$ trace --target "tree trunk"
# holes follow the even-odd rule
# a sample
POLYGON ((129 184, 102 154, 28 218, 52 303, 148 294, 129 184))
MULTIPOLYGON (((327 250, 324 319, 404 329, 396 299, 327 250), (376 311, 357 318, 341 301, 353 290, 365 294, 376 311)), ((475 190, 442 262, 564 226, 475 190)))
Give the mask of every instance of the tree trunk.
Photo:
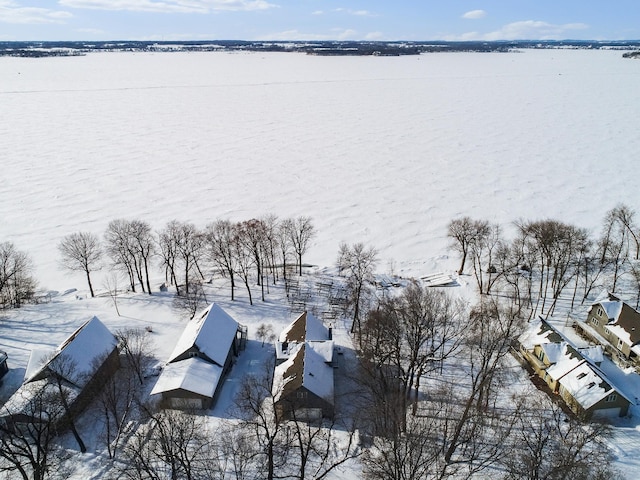
POLYGON ((466 261, 467 255, 467 251, 465 247, 462 252, 462 258, 461 265, 458 271, 458 275, 462 275, 466 261))
POLYGON ((92 284, 90 277, 90 273, 88 269, 86 271, 86 275, 90 292, 92 298, 95 297, 95 296, 92 284))
POLYGON ((146 257, 145 256, 144 262, 145 274, 146 278, 147 290, 149 295, 153 294, 152 293, 149 277, 148 262, 146 257))

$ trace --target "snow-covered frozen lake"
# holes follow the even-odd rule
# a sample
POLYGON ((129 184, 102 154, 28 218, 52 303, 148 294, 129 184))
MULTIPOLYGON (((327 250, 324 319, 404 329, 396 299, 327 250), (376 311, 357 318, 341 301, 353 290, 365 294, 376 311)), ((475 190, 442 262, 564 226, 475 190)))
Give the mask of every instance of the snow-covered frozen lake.
POLYGON ((454 267, 458 259, 447 260, 446 226, 451 219, 464 214, 507 224, 519 218, 555 218, 596 229, 606 211, 620 201, 637 208, 640 204, 638 181, 640 61, 623 59, 620 51, 528 50, 517 53, 446 53, 403 57, 323 57, 289 53, 93 53, 79 58, 0 58, 0 111, 3 127, 0 136, 0 241, 11 240, 33 257, 42 287, 60 289, 81 284, 82 277, 66 278, 57 265, 56 245, 62 236, 84 229, 101 235, 112 218, 141 218, 160 230, 171 219, 194 221, 200 227, 217 218, 241 220, 269 213, 313 216, 318 234, 306 260, 323 265, 333 264, 340 241, 372 243, 381 251, 381 270, 393 258, 396 272, 417 275, 454 267))

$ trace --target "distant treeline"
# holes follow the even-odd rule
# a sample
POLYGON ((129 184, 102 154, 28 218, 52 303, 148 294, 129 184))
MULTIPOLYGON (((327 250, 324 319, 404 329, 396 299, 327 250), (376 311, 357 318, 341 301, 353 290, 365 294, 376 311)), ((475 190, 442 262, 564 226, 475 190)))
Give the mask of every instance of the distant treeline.
POLYGON ((31 42, 0 42, 0 56, 36 57, 82 55, 93 51, 164 51, 168 52, 189 51, 249 51, 272 52, 294 52, 318 55, 389 56, 410 55, 435 52, 503 52, 519 49, 573 48, 588 49, 614 48, 619 49, 637 49, 640 45, 640 41, 495 41, 491 42, 479 41, 450 42, 446 41, 423 41, 419 42, 401 41, 388 42, 352 41, 261 41, 213 40, 211 41, 177 41, 173 42, 139 41, 101 41, 97 42, 77 41, 31 42))

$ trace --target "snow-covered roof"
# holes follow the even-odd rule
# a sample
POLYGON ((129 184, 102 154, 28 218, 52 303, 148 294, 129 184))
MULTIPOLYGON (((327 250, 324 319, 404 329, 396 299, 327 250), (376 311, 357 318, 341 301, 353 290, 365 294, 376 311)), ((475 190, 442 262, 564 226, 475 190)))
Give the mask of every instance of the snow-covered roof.
POLYGON ((609 294, 606 298, 595 302, 591 307, 590 311, 599 306, 604 310, 608 319, 607 328, 616 336, 621 340, 631 346, 640 342, 640 313, 626 303, 614 296, 609 294))
POLYGON ((41 402, 40 398, 60 398, 59 387, 63 390, 66 400, 71 403, 80 394, 80 388, 72 384, 65 382, 58 385, 45 378, 28 383, 23 384, 7 401, 0 409, 0 417, 7 416, 23 415, 28 416, 35 416, 47 418, 49 414, 53 413, 58 416, 62 413, 60 401, 53 401, 41 402), (52 409, 58 411, 52 412, 52 409))
MULTIPOLYGON (((334 369, 326 363, 325 353, 321 347, 318 351, 307 341, 286 361, 275 368, 272 392, 276 401, 283 396, 303 386, 309 391, 333 404, 334 400, 334 369)), ((322 342, 329 343, 333 346, 333 342, 322 342)))
POLYGON ((566 374, 559 382, 564 388, 585 410, 589 408, 607 396, 615 391, 610 384, 605 381, 588 363, 584 362, 566 374))
POLYGON ((279 337, 279 342, 293 342, 316 341, 320 341, 329 339, 329 335, 328 330, 320 319, 308 312, 304 312, 287 326, 281 333, 279 337))
POLYGON ((586 358, 593 363, 598 364, 604 361, 604 353, 602 345, 594 345, 586 348, 581 348, 578 350, 581 355, 586 358))
POLYGON ((548 359, 550 364, 554 364, 561 360, 565 352, 567 344, 565 341, 560 343, 542 343, 541 347, 548 359))
POLYGON ((586 363, 585 359, 578 355, 572 355, 569 353, 568 346, 565 346, 562 358, 558 360, 555 364, 549 367, 546 371, 551 378, 555 380, 560 380, 567 374, 581 364, 586 363))
POLYGON ((603 301, 598 304, 604 309, 608 319, 616 321, 618 318, 622 310, 623 302, 621 301, 603 301))
POLYGON ((562 340, 561 336, 545 322, 541 320, 534 320, 529 325, 529 326, 522 335, 518 339, 519 343, 528 349, 532 349, 536 345, 540 345, 558 342, 562 340))
POLYGON ((292 342, 276 342, 275 346, 276 354, 276 359, 280 361, 288 359, 297 352, 300 347, 304 343, 292 342))
POLYGON ((91 378, 100 365, 102 360, 112 352, 117 345, 117 339, 96 316, 82 325, 59 346, 51 357, 38 368, 35 368, 35 363, 42 362, 42 358, 34 359, 34 365, 32 365, 32 374, 24 381, 28 382, 39 377, 44 370, 48 369, 80 387, 84 386, 91 378))
POLYGON ((304 374, 303 385, 310 391, 333 404, 334 402, 334 372, 333 367, 327 364, 324 356, 319 353, 315 348, 305 348, 304 367, 304 374))
POLYGON ((333 341, 328 340, 326 341, 312 341, 306 342, 307 346, 315 351, 319 355, 322 357, 325 363, 329 363, 333 362, 334 345, 333 341))
POLYGON ((189 321, 178 341, 168 361, 172 362, 195 346, 198 350, 220 366, 224 366, 230 348, 236 338, 238 323, 217 304, 211 304, 202 314, 189 321))
POLYGON ((208 362, 197 357, 192 357, 179 362, 171 363, 167 364, 163 370, 151 392, 152 395, 155 394, 177 390, 183 390, 201 395, 209 398, 213 398, 223 371, 222 367, 208 362))
POLYGON ((40 372, 47 362, 50 359, 55 355, 56 350, 52 348, 47 348, 45 349, 35 349, 31 351, 24 377, 25 381, 33 377, 36 373, 40 372))

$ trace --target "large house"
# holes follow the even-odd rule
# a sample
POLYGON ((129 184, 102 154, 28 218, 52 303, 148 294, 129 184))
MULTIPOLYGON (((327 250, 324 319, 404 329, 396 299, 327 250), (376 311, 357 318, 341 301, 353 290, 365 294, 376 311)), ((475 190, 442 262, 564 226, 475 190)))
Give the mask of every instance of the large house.
POLYGON ((32 351, 26 371, 24 383, 0 410, 0 416, 14 423, 27 422, 42 414, 41 409, 42 405, 37 404, 42 395, 49 395, 52 401, 60 396, 60 391, 64 392, 64 401, 68 406, 69 412, 73 415, 80 413, 89 403, 103 384, 119 367, 118 340, 96 316, 82 325, 53 351, 32 351))
POLYGON ((627 415, 631 402, 626 395, 610 381, 600 367, 604 359, 602 348, 598 345, 580 349, 571 344, 563 335, 542 319, 520 338, 520 352, 537 375, 542 378, 552 392, 559 395, 570 409, 577 415, 583 418, 621 416, 627 415))
POLYGON ((167 406, 171 408, 183 408, 210 409, 221 386, 221 380, 231 368, 233 357, 237 355, 240 347, 240 325, 217 304, 211 304, 204 312, 190 320, 178 341, 151 393, 161 395, 167 406))
POLYGON ((623 362, 628 361, 640 363, 640 313, 612 294, 608 294, 603 299, 593 304, 590 309, 585 323, 576 322, 576 327, 580 329, 583 334, 603 345, 608 353, 615 359, 623 362))
POLYGON ((275 405, 280 418, 292 418, 308 420, 334 416, 334 346, 331 329, 326 327, 320 320, 308 312, 304 312, 282 331, 276 344, 276 364, 272 389, 275 405))

